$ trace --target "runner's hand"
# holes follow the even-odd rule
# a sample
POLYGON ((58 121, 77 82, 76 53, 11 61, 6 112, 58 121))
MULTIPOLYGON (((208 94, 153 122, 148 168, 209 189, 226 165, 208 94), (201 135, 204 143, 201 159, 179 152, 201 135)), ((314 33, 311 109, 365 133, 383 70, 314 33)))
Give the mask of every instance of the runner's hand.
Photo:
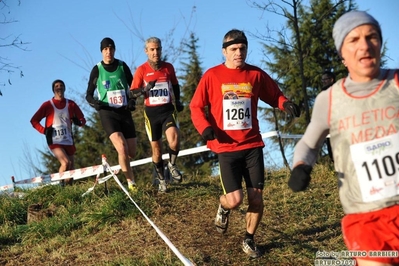
POLYGON ((184 110, 184 106, 178 99, 175 104, 176 104, 176 108, 177 112, 180 112, 184 110))
POLYGON ((127 108, 130 112, 131 110, 131 112, 136 110, 136 99, 130 99, 128 102, 126 109, 127 108))
POLYGON ((78 126, 82 126, 82 124, 83 124, 81 120, 80 120, 75 116, 71 119, 73 123, 73 124, 78 126))
POLYGON ((153 86, 154 88, 157 80, 154 80, 149 82, 148 83, 143 89, 143 92, 147 92, 153 88, 153 86))
POLYGON ((48 145, 52 145, 53 143, 52 139, 53 135, 54 128, 52 127, 47 127, 46 129, 45 127, 44 135, 45 133, 47 143, 48 145))
POLYGON ((100 111, 101 107, 101 102, 99 101, 95 101, 93 105, 93 107, 96 109, 94 110, 100 111))
POLYGON ((202 136, 205 141, 208 141, 216 139, 216 136, 214 131, 212 127, 210 126, 208 127, 203 131, 202 136))
POLYGON ((295 192, 297 192, 305 190, 308 186, 311 180, 311 178, 310 174, 312 170, 312 167, 308 165, 302 164, 301 164, 297 166, 292 170, 288 183, 289 187, 295 192))
POLYGON ((284 111, 288 113, 292 118, 295 117, 299 117, 300 115, 300 110, 299 106, 294 103, 290 101, 287 101, 283 103, 284 111))

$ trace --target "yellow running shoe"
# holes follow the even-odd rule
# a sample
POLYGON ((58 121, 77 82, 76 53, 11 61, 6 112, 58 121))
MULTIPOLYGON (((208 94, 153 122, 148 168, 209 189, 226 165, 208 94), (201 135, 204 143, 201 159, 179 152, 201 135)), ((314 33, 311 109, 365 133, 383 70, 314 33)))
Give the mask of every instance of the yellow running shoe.
POLYGON ((128 190, 132 193, 136 193, 138 190, 136 183, 134 182, 129 181, 128 184, 128 190))

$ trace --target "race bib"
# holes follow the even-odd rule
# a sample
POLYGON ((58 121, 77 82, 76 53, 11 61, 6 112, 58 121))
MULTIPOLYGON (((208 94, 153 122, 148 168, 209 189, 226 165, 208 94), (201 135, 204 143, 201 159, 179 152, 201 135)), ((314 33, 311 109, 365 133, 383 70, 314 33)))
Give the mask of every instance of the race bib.
POLYGON ((251 98, 240 98, 233 96, 229 96, 225 94, 223 101, 223 126, 224 130, 239 130, 248 129, 252 128, 251 109, 251 98))
POLYGON ((149 104, 150 106, 154 105, 158 105, 165 104, 170 102, 170 98, 169 87, 168 82, 157 82, 154 88, 153 88, 148 92, 149 100, 149 104))
POLYGON ((54 130, 53 131, 53 135, 52 140, 53 138, 53 144, 63 144, 67 145, 68 144, 72 144, 72 138, 71 133, 66 126, 62 125, 56 126, 53 125, 54 130))
POLYGON ((370 202, 384 199, 399 195, 399 133, 398 133, 375 140, 355 144, 350 146, 351 156, 355 167, 363 202, 370 202))
POLYGON ((116 90, 112 91, 107 91, 107 94, 108 104, 110 107, 119 108, 127 105, 127 101, 126 92, 125 90, 116 90))

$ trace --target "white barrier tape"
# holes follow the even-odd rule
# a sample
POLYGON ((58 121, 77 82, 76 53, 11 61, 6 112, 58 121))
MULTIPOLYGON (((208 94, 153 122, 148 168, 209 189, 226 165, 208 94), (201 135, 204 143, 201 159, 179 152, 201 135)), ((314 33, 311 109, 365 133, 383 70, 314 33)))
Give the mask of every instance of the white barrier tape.
POLYGON ((295 135, 285 134, 281 134, 281 135, 280 137, 284 139, 298 139, 302 138, 303 135, 295 135))
POLYGON ((6 191, 14 188, 14 185, 12 184, 10 185, 8 185, 0 186, 0 191, 6 191))
MULTIPOLYGON (((114 176, 111 174, 101 178, 99 178, 99 173, 96 177, 96 179, 94 185, 88 189, 85 193, 82 194, 82 198, 83 197, 88 194, 92 191, 93 191, 95 187, 97 184, 101 184, 107 181, 112 177, 114 176)), ((112 172, 115 174, 117 174, 117 172, 115 171, 112 172)))
POLYGON ((175 254, 185 266, 192 266, 194 265, 190 260, 183 256, 180 252, 166 236, 152 221, 142 210, 136 203, 132 198, 129 193, 119 180, 112 169, 107 162, 105 156, 102 157, 103 164, 110 173, 111 171, 111 175, 117 183, 133 203, 136 207, 146 219, 168 246, 175 254))
MULTIPOLYGON (((7 190, 11 188, 16 184, 27 184, 44 183, 63 180, 64 179, 72 178, 75 180, 81 179, 103 173, 103 167, 104 166, 100 165, 93 166, 77 169, 72 170, 61 173, 54 173, 50 175, 46 175, 23 180, 15 181, 13 185, 8 185, 0 187, 0 191, 4 188, 3 190, 7 190)), ((178 155, 179 157, 193 154, 206 151, 211 151, 204 144, 203 146, 181 150, 178 155)), ((131 167, 140 165, 152 162, 152 157, 141 159, 130 162, 131 167)), ((262 139, 278 136, 279 132, 275 131, 269 131, 271 132, 261 133, 262 139)), ((292 138, 299 139, 304 135, 279 134, 281 138, 292 138)), ((118 165, 110 167, 111 170, 116 171, 122 168, 118 165)), ((169 154, 163 154, 162 157, 164 159, 168 159, 169 154)))

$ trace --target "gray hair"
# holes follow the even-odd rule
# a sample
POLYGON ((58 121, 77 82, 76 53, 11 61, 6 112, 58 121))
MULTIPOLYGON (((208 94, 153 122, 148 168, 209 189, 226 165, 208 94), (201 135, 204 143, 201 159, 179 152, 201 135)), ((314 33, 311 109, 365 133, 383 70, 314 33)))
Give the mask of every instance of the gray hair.
POLYGON ((147 45, 150 43, 155 43, 159 44, 159 45, 162 49, 162 44, 160 39, 157 37, 152 37, 148 38, 145 42, 145 48, 147 48, 147 45))

